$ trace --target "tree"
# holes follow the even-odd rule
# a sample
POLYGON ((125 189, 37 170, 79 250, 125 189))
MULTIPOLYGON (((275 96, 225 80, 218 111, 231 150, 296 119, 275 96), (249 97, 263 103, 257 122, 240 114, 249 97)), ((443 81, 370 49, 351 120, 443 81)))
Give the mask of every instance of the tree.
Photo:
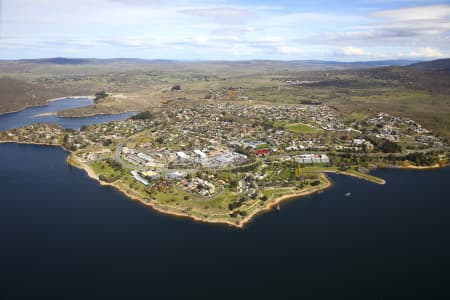
POLYGON ((143 111, 145 112, 141 112, 131 117, 132 120, 149 120, 154 118, 153 114, 149 111, 143 111))
POLYGON ((400 150, 402 150, 400 145, 396 143, 391 141, 385 140, 381 146, 381 151, 385 153, 397 153, 402 151, 400 150))
POLYGON ((245 211, 239 211, 238 214, 244 217, 247 216, 247 212, 245 211))
POLYGON ((320 181, 319 180, 315 180, 311 182, 311 186, 316 186, 320 184, 320 181))
POLYGON ((295 170, 295 175, 298 179, 301 175, 301 170, 298 166, 295 170))
POLYGON ((237 186, 237 180, 235 179, 231 179, 230 182, 230 188, 236 188, 237 186))
POLYGON ((107 97, 108 95, 104 90, 99 92, 98 91, 95 95, 94 102, 94 104, 96 104, 101 100, 107 97))

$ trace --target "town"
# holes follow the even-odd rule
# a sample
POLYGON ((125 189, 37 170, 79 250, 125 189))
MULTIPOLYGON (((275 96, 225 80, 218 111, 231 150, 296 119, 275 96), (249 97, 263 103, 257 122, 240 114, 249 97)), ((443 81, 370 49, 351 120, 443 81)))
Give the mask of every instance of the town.
POLYGON ((281 199, 317 192, 327 187, 330 183, 325 174, 331 172, 353 176, 383 185, 384 180, 368 174, 369 169, 380 167, 432 167, 446 164, 448 160, 448 148, 444 142, 413 120, 381 113, 360 121, 349 120, 330 107, 322 104, 286 105, 238 104, 231 102, 207 103, 195 107, 176 104, 160 112, 149 112, 139 113, 127 120, 82 127, 78 130, 71 130, 48 124, 37 124, 1 132, 0 141, 59 145, 72 152, 68 160, 70 164, 87 170, 91 176, 103 183, 114 186, 131 197, 160 211, 193 218, 199 220, 240 226, 260 211, 269 209, 281 199))

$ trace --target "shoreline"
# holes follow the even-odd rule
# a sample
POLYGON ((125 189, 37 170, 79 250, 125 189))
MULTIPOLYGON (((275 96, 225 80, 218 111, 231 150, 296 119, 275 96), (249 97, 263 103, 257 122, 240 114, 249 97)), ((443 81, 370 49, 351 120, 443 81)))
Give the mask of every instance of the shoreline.
POLYGON ((115 115, 114 116, 128 113, 132 113, 134 114, 137 112, 135 111, 123 111, 125 112, 111 113, 102 113, 88 114, 81 116, 62 116, 57 113, 59 112, 57 112, 53 114, 59 118, 71 119, 70 118, 76 119, 81 118, 86 118, 98 116, 113 115, 115 115))
POLYGON ((41 117, 52 116, 56 116, 57 113, 55 112, 46 112, 48 113, 44 113, 33 115, 32 118, 41 117))
POLYGON ((185 213, 168 210, 162 208, 158 205, 152 202, 147 202, 137 195, 133 194, 116 184, 101 181, 92 169, 85 163, 74 162, 70 154, 66 160, 69 165, 85 171, 89 178, 96 180, 101 186, 109 186, 115 189, 129 198, 138 202, 146 207, 150 207, 156 211, 163 214, 178 217, 188 218, 195 221, 206 223, 229 225, 229 226, 241 229, 258 215, 262 213, 273 209, 273 207, 284 201, 296 199, 314 194, 329 188, 332 186, 332 182, 325 174, 321 173, 326 184, 299 191, 297 193, 285 195, 278 197, 267 202, 261 209, 253 211, 237 223, 232 221, 210 218, 201 218, 194 215, 190 215, 185 213))
POLYGON ((441 166, 438 164, 436 164, 432 166, 417 166, 413 165, 407 166, 394 167, 394 169, 412 170, 429 170, 443 168, 447 167, 448 165, 441 166))
POLYGON ((99 185, 104 186, 108 186, 113 188, 124 195, 132 200, 136 201, 145 206, 150 207, 154 210, 158 212, 163 214, 172 216, 177 217, 189 218, 195 221, 202 222, 220 224, 225 224, 229 225, 233 227, 236 227, 243 228, 235 223, 226 221, 212 219, 208 220, 195 216, 177 212, 165 210, 157 205, 144 201, 139 197, 135 195, 130 193, 118 185, 113 183, 109 183, 101 181, 92 169, 84 163, 77 163, 73 162, 69 155, 66 160, 69 165, 85 171, 89 178, 96 180, 99 185))
MULTIPOLYGON (((80 118, 86 118, 98 116, 106 116, 108 115, 115 116, 128 113, 136 114, 138 111, 129 110, 127 111, 106 113, 108 112, 90 113, 85 115, 65 116, 60 114, 61 111, 44 113, 31 116, 36 117, 55 116, 59 118, 64 118, 68 119, 73 118, 75 119, 80 118)), ((65 96, 61 97, 57 97, 44 100, 44 104, 28 105, 16 110, 4 112, 0 112, 0 116, 9 114, 18 113, 27 109, 30 108, 44 107, 49 105, 52 102, 59 101, 67 99, 88 99, 92 100, 96 98, 93 96, 65 96)))
POLYGON ((290 200, 295 200, 304 197, 312 195, 325 190, 329 188, 333 185, 332 181, 327 177, 325 173, 321 173, 321 177, 322 176, 326 183, 324 186, 311 187, 311 189, 301 190, 296 193, 288 195, 284 195, 276 198, 268 202, 267 204, 263 206, 261 210, 255 211, 244 218, 239 225, 234 224, 241 229, 255 217, 260 214, 273 209, 274 206, 278 205, 283 202, 290 200))
POLYGON ((59 144, 42 143, 36 142, 32 142, 14 141, 1 141, 0 139, 0 144, 9 144, 7 143, 15 144, 32 145, 44 146, 53 147, 59 147, 65 151, 69 153, 71 153, 71 151, 70 151, 59 144))
POLYGON ((96 97, 90 96, 66 96, 62 97, 52 98, 44 100, 44 104, 29 105, 16 110, 4 112, 0 112, 0 116, 3 115, 14 113, 17 113, 29 108, 42 107, 47 106, 52 102, 67 99, 90 99, 92 100, 96 97))
POLYGON ((369 176, 376 177, 374 178, 366 177, 362 175, 351 173, 353 172, 340 171, 336 171, 336 174, 340 175, 344 175, 364 180, 377 184, 381 185, 385 185, 386 183, 387 182, 383 179, 378 177, 373 176, 369 174, 369 176))
MULTIPOLYGON (((350 176, 356 178, 379 184, 385 184, 385 180, 380 178, 380 181, 372 180, 363 176, 359 176, 355 174, 339 171, 325 171, 319 173, 325 183, 321 185, 297 191, 291 194, 283 195, 265 202, 261 208, 253 211, 237 222, 233 222, 228 220, 209 218, 202 218, 195 215, 185 213, 172 210, 169 206, 165 209, 158 203, 145 201, 142 197, 131 192, 117 184, 104 182, 99 179, 99 178, 88 164, 75 161, 72 157, 73 152, 65 148, 59 144, 40 143, 32 142, 10 141, 0 141, 0 144, 11 143, 44 146, 59 147, 68 153, 66 162, 69 166, 84 170, 90 179, 94 179, 100 186, 110 186, 130 199, 138 202, 146 207, 150 207, 154 210, 162 214, 178 217, 188 218, 195 221, 206 223, 228 225, 232 227, 241 229, 258 215, 267 211, 272 210, 274 206, 278 205, 284 201, 293 200, 312 195, 329 188, 334 184, 325 173, 332 173, 350 176)), ((415 168, 396 168, 394 169, 415 170, 435 169, 447 167, 448 166, 438 166, 415 168)))
POLYGON ((335 170, 326 170, 328 171, 323 171, 323 173, 331 173, 339 175, 343 175, 353 177, 359 179, 364 180, 377 184, 382 185, 386 184, 386 181, 384 179, 370 175, 370 174, 367 175, 371 176, 376 178, 374 178, 366 177, 361 175, 350 172, 335 170))

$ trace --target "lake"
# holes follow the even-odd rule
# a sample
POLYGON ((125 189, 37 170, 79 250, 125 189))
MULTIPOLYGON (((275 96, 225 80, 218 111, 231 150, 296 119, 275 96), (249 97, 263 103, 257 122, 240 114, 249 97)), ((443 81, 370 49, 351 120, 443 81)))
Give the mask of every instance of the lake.
POLYGON ((129 300, 131 294, 151 299, 164 299, 159 294, 181 298, 191 295, 215 298, 219 296, 281 299, 308 299, 312 298, 335 299, 439 299, 448 296, 450 272, 450 168, 427 171, 378 170, 373 173, 387 180, 387 184, 382 186, 344 176, 330 175, 334 185, 323 193, 282 203, 280 212, 273 211, 258 216, 242 230, 220 225, 212 225, 160 214, 129 199, 113 189, 101 186, 82 171, 68 166, 65 161, 67 153, 59 148, 30 145, 0 144, 0 299, 17 299, 18 295, 28 298, 55 293, 54 289, 68 288, 70 292, 59 292, 65 296, 79 293, 82 298, 95 295, 100 298, 116 297, 129 300))
POLYGON ((62 100, 51 101, 48 105, 42 106, 30 107, 20 111, 0 115, 0 131, 24 126, 36 123, 52 123, 60 125, 66 128, 78 129, 83 125, 89 125, 126 119, 135 113, 130 112, 113 115, 108 114, 104 115, 98 115, 89 117, 71 118, 62 118, 55 115, 38 116, 47 113, 54 113, 62 110, 87 106, 93 104, 93 100, 86 98, 67 98, 62 100))

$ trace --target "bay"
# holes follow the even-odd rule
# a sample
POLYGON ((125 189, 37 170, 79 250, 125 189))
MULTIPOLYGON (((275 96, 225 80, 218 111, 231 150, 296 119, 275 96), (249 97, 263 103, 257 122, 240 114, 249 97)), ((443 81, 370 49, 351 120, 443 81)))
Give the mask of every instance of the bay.
POLYGON ((129 295, 137 294, 154 296, 161 292, 167 295, 223 295, 286 298, 329 298, 387 299, 446 298, 450 276, 450 172, 449 168, 426 171, 378 170, 373 173, 387 180, 387 184, 382 186, 344 176, 330 175, 334 185, 323 193, 282 203, 281 210, 259 215, 243 229, 208 224, 160 214, 124 196, 116 190, 98 185, 81 170, 67 166, 65 160, 68 153, 58 148, 31 145, 1 144, 0 149, 0 290, 7 299, 14 299, 17 291, 33 296, 36 291, 46 294, 58 289, 84 290, 93 289, 100 290, 102 296, 115 297, 122 288, 129 295))
POLYGON ((27 108, 23 110, 0 115, 0 131, 24 126, 37 123, 50 123, 57 124, 65 128, 78 129, 83 125, 89 125, 103 123, 107 123, 112 121, 123 120, 135 114, 131 112, 113 115, 111 114, 105 114, 86 117, 59 117, 53 114, 59 111, 67 109, 77 108, 93 104, 93 100, 88 98, 64 98, 66 99, 57 100, 49 102, 48 105, 32 107, 27 108))

